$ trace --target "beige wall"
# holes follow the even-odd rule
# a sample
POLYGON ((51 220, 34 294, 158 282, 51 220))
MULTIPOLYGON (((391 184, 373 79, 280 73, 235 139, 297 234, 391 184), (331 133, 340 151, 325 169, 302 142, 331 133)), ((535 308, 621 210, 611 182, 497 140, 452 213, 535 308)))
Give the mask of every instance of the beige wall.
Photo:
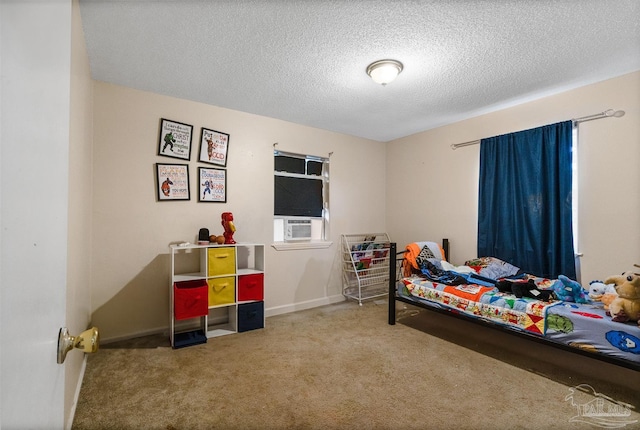
MULTIPOLYGON (((92 89, 93 83, 91 78, 78 2, 74 0, 72 4, 70 113, 69 176, 68 241, 66 324, 72 335, 76 335, 87 329, 91 316, 91 290, 90 286, 92 222, 91 200, 92 190, 92 114, 93 110, 92 89)), ((71 414, 80 384, 84 354, 70 352, 65 361, 65 417, 72 418, 71 414)))
POLYGON ((194 240, 200 226, 221 234, 220 213, 230 210, 235 215, 238 242, 272 243, 272 152, 274 142, 280 150, 331 156, 331 248, 319 250, 279 251, 267 246, 265 306, 269 315, 340 300, 339 234, 387 230, 400 247, 413 240, 449 238, 452 244, 452 261, 459 263, 476 255, 476 228, 478 145, 452 151, 450 144, 516 131, 599 112, 609 108, 626 110, 626 116, 587 122, 580 125, 579 251, 585 253, 580 263, 583 283, 625 270, 640 260, 640 242, 637 224, 640 201, 638 164, 640 160, 640 109, 638 72, 439 128, 384 144, 231 110, 144 92, 95 81, 94 86, 93 238, 92 293, 93 324, 100 327, 105 341, 168 329, 169 243, 194 240), (160 117, 194 125, 194 148, 189 164, 192 193, 191 202, 155 202, 154 163, 183 161, 156 155, 160 117), (228 204, 198 203, 193 188, 198 166, 208 166, 197 162, 197 143, 201 126, 230 133, 228 172, 228 204))
POLYGON ((338 252, 340 234, 385 230, 385 144, 212 106, 130 89, 101 82, 94 82, 93 228, 92 301, 92 323, 100 328, 104 340, 108 341, 156 331, 167 331, 169 319, 169 243, 195 240, 200 227, 206 227, 213 233, 222 234, 221 212, 232 211, 237 229, 235 241, 266 244, 265 308, 268 315, 341 300, 341 277, 338 252), (332 152, 330 162, 331 248, 316 250, 277 251, 270 246, 273 235, 273 145, 276 141, 279 150, 325 156, 332 152), (154 171, 155 162, 184 163, 179 159, 157 156, 159 122, 161 117, 193 125, 194 140, 189 169, 191 184, 191 201, 156 202, 154 171), (198 166, 212 166, 197 162, 199 137, 201 126, 230 134, 227 170, 228 190, 227 204, 199 203, 194 189, 198 166))
POLYGON ((421 133, 391 142, 387 145, 387 229, 399 247, 416 240, 439 240, 445 236, 451 240, 451 258, 457 265, 476 255, 479 145, 452 150, 449 145, 521 130, 601 112, 609 108, 623 110, 627 113, 621 118, 609 118, 582 123, 579 127, 579 252, 585 253, 581 260, 581 280, 583 284, 631 269, 634 263, 640 263, 640 167, 640 71, 630 74, 421 133))

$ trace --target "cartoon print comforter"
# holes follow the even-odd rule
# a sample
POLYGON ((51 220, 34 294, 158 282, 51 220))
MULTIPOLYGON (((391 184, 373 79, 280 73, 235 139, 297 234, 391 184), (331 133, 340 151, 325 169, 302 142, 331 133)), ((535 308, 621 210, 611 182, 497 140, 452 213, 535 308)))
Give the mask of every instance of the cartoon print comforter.
POLYGON ((501 292, 496 288, 474 284, 463 284, 452 286, 432 281, 419 276, 413 276, 402 279, 408 295, 428 301, 444 308, 453 309, 473 317, 481 318, 499 324, 538 335, 544 335, 546 329, 545 320, 547 309, 559 302, 544 302, 524 297, 520 299, 513 295, 501 292))
MULTIPOLYGON (((613 322, 600 302, 580 304, 559 301, 545 302, 526 297, 518 298, 511 294, 500 292, 497 288, 471 284, 447 285, 432 281, 418 275, 402 278, 398 293, 415 300, 436 307, 449 310, 543 337, 551 341, 567 345, 594 353, 601 353, 634 362, 640 363, 640 327, 634 322, 625 323, 613 322)), ((549 280, 536 278, 536 284, 543 288, 549 284, 549 280)))
POLYGON ((612 321, 611 317, 606 314, 606 310, 601 302, 594 302, 587 304, 579 304, 562 302, 549 310, 547 317, 547 326, 546 337, 554 341, 595 353, 602 353, 635 362, 640 362, 640 327, 634 322, 622 323, 612 321))

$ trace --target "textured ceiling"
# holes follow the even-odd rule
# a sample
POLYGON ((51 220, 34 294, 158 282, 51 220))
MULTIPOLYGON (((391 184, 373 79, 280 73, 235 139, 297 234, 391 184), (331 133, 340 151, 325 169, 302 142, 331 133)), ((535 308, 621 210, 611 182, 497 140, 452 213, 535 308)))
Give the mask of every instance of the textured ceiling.
POLYGON ((93 79, 380 141, 388 141, 551 94, 640 70, 640 0, 491 0, 463 1, 321 0, 130 1, 79 0, 93 79), (389 57, 403 62, 404 70, 394 82, 384 87, 373 82, 365 73, 368 63, 389 57))

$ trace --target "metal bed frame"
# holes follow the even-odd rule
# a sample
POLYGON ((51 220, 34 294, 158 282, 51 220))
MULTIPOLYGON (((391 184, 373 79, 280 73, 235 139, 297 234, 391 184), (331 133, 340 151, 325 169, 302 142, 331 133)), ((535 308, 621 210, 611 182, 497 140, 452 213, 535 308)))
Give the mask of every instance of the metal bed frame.
MULTIPOLYGON (((414 306, 448 315, 515 335, 527 338, 536 342, 552 346, 561 349, 630 369, 640 371, 640 363, 629 361, 624 359, 603 354, 597 354, 556 342, 542 336, 538 336, 511 328, 507 326, 503 326, 490 321, 465 315, 465 314, 433 306, 402 296, 397 293, 397 285, 399 281, 398 274, 398 268, 404 257, 405 250, 398 252, 397 247, 397 243, 393 242, 390 244, 389 273, 388 325, 396 325, 396 302, 400 301, 414 306)), ((449 257, 449 239, 442 239, 442 245, 447 261, 449 257)))

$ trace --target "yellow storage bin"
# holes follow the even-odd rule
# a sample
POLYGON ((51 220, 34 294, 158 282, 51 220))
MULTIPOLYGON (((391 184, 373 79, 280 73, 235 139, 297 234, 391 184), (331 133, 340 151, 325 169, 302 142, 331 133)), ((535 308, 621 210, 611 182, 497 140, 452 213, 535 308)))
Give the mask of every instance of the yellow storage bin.
POLYGON ((235 247, 222 247, 218 248, 208 248, 208 276, 216 276, 230 274, 235 274, 235 247))
POLYGON ((209 306, 214 306, 235 303, 235 277, 221 277, 207 280, 208 286, 208 298, 209 306))

